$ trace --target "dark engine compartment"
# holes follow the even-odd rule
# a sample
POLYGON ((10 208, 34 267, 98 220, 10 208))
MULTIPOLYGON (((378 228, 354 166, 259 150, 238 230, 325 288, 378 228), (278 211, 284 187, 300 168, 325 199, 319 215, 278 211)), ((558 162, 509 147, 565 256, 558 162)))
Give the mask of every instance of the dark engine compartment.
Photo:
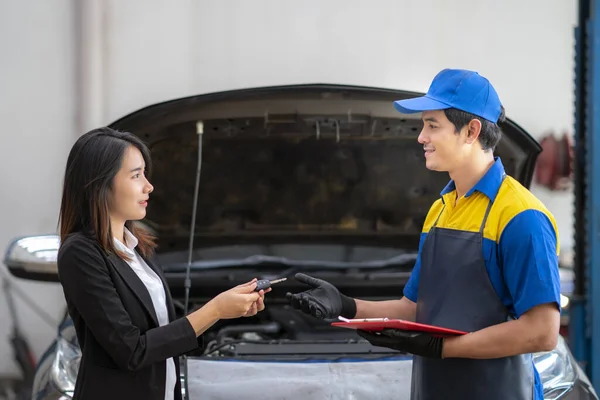
MULTIPOLYGON (((337 359, 349 357, 376 358, 397 354, 393 350, 371 346, 353 331, 329 326, 332 320, 319 320, 290 307, 285 295, 288 291, 295 292, 307 289, 291 276, 287 281, 274 286, 265 298, 265 310, 254 316, 228 320, 220 320, 202 335, 203 345, 188 356, 264 360, 337 359)), ((355 297, 371 300, 383 300, 401 297, 403 287, 409 275, 409 271, 389 271, 384 270, 363 272, 334 271, 306 272, 314 276, 327 280, 336 285, 342 292, 355 297)), ((237 272, 234 274, 225 274, 221 271, 205 271, 201 273, 197 272, 191 277, 199 286, 192 286, 190 305, 191 310, 199 308, 217 294, 247 280, 251 279, 252 271, 237 272)), ((168 280, 173 281, 172 289, 178 317, 184 316, 184 298, 178 295, 184 293, 179 274, 168 273, 168 280)))

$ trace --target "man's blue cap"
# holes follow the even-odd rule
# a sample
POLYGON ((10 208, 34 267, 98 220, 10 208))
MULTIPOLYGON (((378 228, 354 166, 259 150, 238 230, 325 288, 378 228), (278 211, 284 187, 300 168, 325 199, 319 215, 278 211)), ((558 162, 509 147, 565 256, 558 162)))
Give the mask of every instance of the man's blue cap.
POLYGON ((489 81, 484 77, 473 71, 456 69, 444 69, 435 76, 425 96, 403 100, 395 101, 394 106, 399 112, 407 114, 433 110, 440 110, 454 108, 476 115, 492 122, 496 123, 501 113, 501 103, 497 93, 489 81))

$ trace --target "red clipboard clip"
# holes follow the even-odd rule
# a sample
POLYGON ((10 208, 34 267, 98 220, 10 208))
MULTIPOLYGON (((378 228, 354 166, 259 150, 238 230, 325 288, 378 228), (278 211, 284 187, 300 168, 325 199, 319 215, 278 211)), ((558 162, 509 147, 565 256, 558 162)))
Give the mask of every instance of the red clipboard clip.
POLYGON ((338 318, 342 321, 330 323, 332 326, 350 329, 358 329, 368 331, 381 331, 384 329, 396 329, 428 333, 433 336, 442 337, 465 335, 467 332, 436 326, 418 323, 399 319, 379 318, 353 319, 348 319, 341 317, 338 318))

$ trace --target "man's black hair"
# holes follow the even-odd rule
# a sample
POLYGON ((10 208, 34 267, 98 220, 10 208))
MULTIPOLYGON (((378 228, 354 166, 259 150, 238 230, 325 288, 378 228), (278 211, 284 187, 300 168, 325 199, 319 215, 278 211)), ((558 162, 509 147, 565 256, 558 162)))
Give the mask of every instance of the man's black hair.
MULTIPOLYGON (((457 133, 472 120, 477 118, 481 123, 481 131, 478 138, 481 144, 483 150, 487 151, 490 150, 494 151, 503 134, 497 123, 494 123, 485 119, 470 113, 452 108, 443 110, 449 121, 454 125, 457 133)), ((502 123, 505 119, 505 111, 503 106, 501 106, 501 113, 497 121, 502 123)))

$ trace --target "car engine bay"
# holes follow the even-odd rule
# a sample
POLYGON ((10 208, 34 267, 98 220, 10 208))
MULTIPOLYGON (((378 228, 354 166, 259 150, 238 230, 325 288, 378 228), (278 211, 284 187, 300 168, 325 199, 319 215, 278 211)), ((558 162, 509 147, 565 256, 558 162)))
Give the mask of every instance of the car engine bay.
MULTIPOLYGON (((374 358, 385 357, 399 353, 390 349, 374 347, 351 330, 331 326, 332 320, 319 320, 292 308, 285 297, 285 293, 300 291, 307 288, 290 277, 287 281, 277 285, 265 297, 265 309, 254 316, 227 320, 220 320, 202 335, 202 347, 188 355, 196 357, 228 358, 255 360, 306 360, 310 359, 331 360, 346 358, 374 358)), ((372 300, 400 298, 403 286, 410 271, 391 271, 384 269, 379 271, 363 272, 336 271, 308 273, 336 284, 342 292, 355 297, 372 300)), ((228 281, 209 279, 205 273, 202 287, 195 287, 192 293, 202 293, 203 300, 208 300, 213 293, 225 288, 228 281)), ((192 295, 191 311, 201 307, 205 302, 192 295)), ((178 316, 184 316, 183 302, 176 298, 175 303, 178 316)), ((230 282, 229 288, 238 283, 230 282)))

